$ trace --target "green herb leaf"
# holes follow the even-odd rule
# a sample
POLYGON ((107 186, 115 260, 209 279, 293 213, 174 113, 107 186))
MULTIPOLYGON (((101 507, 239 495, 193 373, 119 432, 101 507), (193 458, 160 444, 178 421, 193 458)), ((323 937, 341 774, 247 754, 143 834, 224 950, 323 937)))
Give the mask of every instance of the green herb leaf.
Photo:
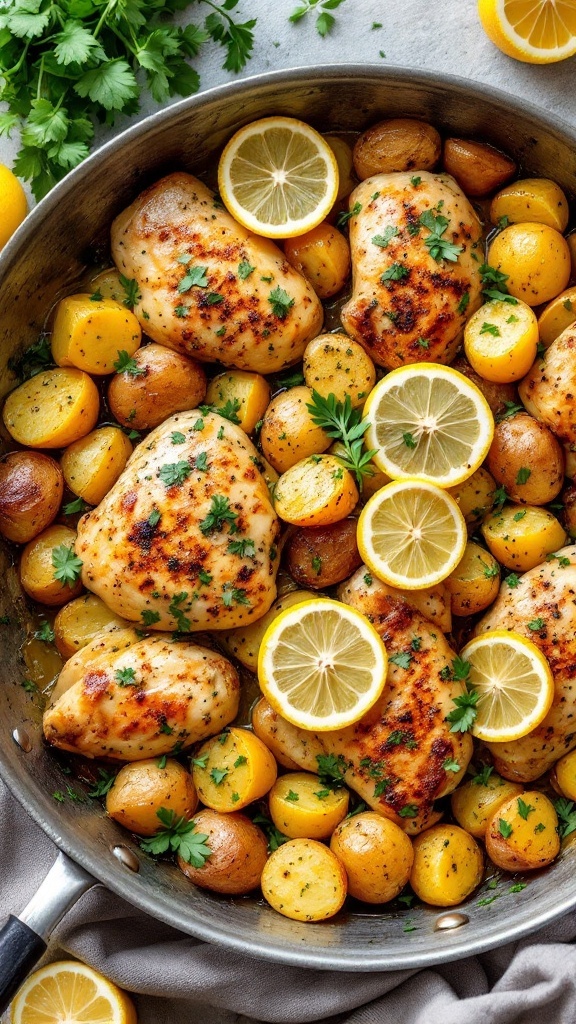
POLYGON ((498 827, 499 832, 502 837, 506 839, 510 837, 513 833, 513 829, 511 825, 505 820, 503 818, 499 818, 498 827))
POLYGON ((527 623, 529 629, 534 632, 539 631, 545 627, 545 620, 541 617, 537 617, 527 623))
POLYGON ((238 275, 241 280, 245 280, 253 273, 256 268, 247 261, 243 260, 238 266, 238 275))
POLYGON ((120 669, 115 672, 114 678, 120 687, 132 686, 136 687, 139 685, 136 681, 135 676, 135 670, 129 667, 128 668, 120 669))
POLYGON ((453 243, 443 237, 449 225, 448 219, 439 214, 435 215, 434 210, 427 210, 419 216, 419 224, 428 229, 430 233, 424 242, 434 260, 438 262, 445 260, 456 262, 464 247, 453 243))
POLYGON ((118 358, 113 364, 118 374, 123 373, 127 373, 132 376, 138 376, 146 374, 146 369, 138 365, 135 359, 129 355, 127 351, 123 350, 118 350, 118 358))
POLYGON ((336 226, 340 228, 346 225, 352 217, 356 216, 360 213, 362 209, 362 205, 357 201, 352 208, 347 212, 341 212, 338 216, 336 222, 336 226))
POLYGON ((158 476, 166 487, 183 484, 191 472, 191 467, 187 461, 183 460, 176 463, 169 464, 165 464, 158 470, 158 476))
POLYGON ((492 324, 484 322, 480 330, 480 335, 485 334, 489 334, 495 337, 500 337, 501 333, 497 325, 492 324))
POLYGON ((527 482, 531 475, 531 469, 525 467, 521 467, 518 471, 516 477, 516 485, 523 485, 527 482))
POLYGON ((401 653, 397 653, 389 657, 389 662, 394 664, 404 669, 408 669, 412 660, 412 655, 406 651, 401 653))
POLYGON ((461 766, 457 761, 452 758, 447 758, 443 763, 442 767, 445 771, 449 771, 456 774, 460 771, 461 766))
POLYGON ((88 797, 92 799, 100 798, 106 795, 114 783, 116 775, 104 769, 100 768, 98 770, 99 780, 93 784, 92 789, 88 791, 88 797))
POLYGON ((472 777, 471 782, 476 785, 480 785, 487 786, 490 776, 494 770, 492 765, 486 765, 482 767, 481 771, 472 777))
POLYGON ((559 819, 559 824, 558 829, 561 839, 565 838, 570 834, 576 830, 576 807, 574 802, 562 797, 554 802, 554 806, 559 819))
POLYGON ((294 304, 294 299, 290 297, 286 291, 278 286, 269 293, 268 300, 272 307, 273 314, 283 321, 286 317, 289 310, 294 304))
POLYGON ((253 819, 253 823, 261 827, 268 839, 268 851, 271 853, 275 852, 280 846, 289 841, 289 837, 280 832, 274 825, 271 820, 264 815, 260 814, 256 814, 253 819))
POLYGON ((47 621, 44 621, 39 629, 33 633, 33 638, 46 642, 53 642, 55 637, 54 629, 52 629, 47 621))
POLYGON ((388 281, 399 281, 409 276, 410 272, 408 268, 399 263, 394 263, 380 276, 380 280, 383 284, 388 281))
POLYGON ((212 495, 210 510, 204 519, 199 524, 199 528, 204 535, 208 535, 222 530, 224 524, 229 523, 229 533, 237 533, 238 529, 236 525, 238 514, 231 509, 229 499, 221 495, 212 495))
POLYGON ((208 835, 196 832, 196 823, 183 817, 176 816, 175 812, 162 807, 157 812, 157 816, 164 828, 159 830, 153 837, 141 841, 140 845, 143 850, 154 855, 159 855, 170 851, 178 854, 182 859, 198 868, 202 867, 213 851, 207 843, 208 835))
POLYGON ((535 807, 523 801, 520 796, 517 800, 517 804, 518 812, 521 818, 527 820, 530 813, 535 811, 535 807))
POLYGON ((68 515, 86 512, 90 507, 82 498, 79 497, 74 500, 64 505, 62 509, 63 514, 68 515))
POLYGON ((394 225, 388 225, 382 234, 378 234, 372 237, 371 242, 381 248, 387 248, 391 239, 399 234, 399 229, 394 225))
POLYGON ((82 560, 75 554, 72 546, 61 545, 52 549, 52 564, 54 568, 53 576, 63 584, 67 584, 72 589, 80 576, 83 564, 82 560))
POLYGON ((326 754, 324 755, 316 755, 316 759, 318 767, 318 774, 321 784, 332 789, 341 787, 344 783, 344 775, 346 768, 346 761, 342 755, 326 754))
POLYGON ((339 401, 332 392, 326 398, 313 389, 313 401, 306 406, 314 423, 322 427, 329 437, 340 440, 345 448, 345 455, 337 456, 344 466, 355 474, 359 488, 362 489, 364 477, 374 475, 370 462, 376 450, 363 451, 363 436, 368 428, 368 421, 361 422, 361 411, 352 408, 350 396, 346 395, 344 402, 339 401))

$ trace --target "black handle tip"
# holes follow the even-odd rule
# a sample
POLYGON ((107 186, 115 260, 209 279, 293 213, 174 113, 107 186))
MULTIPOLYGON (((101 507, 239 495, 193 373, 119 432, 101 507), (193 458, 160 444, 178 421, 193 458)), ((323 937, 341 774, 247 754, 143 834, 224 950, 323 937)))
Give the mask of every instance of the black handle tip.
POLYGON ((46 943, 40 936, 19 919, 11 915, 4 926, 0 931, 0 1015, 7 1008, 12 998, 31 969, 46 950, 46 943))

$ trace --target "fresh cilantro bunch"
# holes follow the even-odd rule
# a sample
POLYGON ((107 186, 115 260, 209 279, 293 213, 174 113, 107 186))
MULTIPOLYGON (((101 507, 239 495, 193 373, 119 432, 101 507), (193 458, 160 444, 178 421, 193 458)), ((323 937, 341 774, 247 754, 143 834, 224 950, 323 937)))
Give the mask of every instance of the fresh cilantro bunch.
POLYGON ((0 114, 0 136, 20 128, 22 144, 14 165, 15 173, 31 182, 35 198, 41 198, 61 178, 88 155, 98 121, 111 125, 120 113, 130 115, 138 112, 140 94, 145 86, 159 103, 173 96, 187 96, 199 90, 199 75, 189 62, 210 39, 226 48, 225 70, 239 72, 252 54, 255 19, 237 24, 230 13, 240 0, 45 0, 0 0, 0 98, 9 108, 0 114), (201 22, 179 27, 171 23, 172 16, 194 4, 213 9, 201 22))

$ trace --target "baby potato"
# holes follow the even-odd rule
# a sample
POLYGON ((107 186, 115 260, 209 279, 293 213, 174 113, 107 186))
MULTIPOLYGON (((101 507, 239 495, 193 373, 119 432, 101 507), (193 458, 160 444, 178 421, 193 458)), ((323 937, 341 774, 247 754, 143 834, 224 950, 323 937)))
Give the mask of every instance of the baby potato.
POLYGON ((562 524, 571 538, 576 538, 576 486, 573 484, 566 487, 562 493, 561 499, 563 503, 564 507, 560 515, 562 524))
POLYGON ((464 482, 452 488, 448 489, 448 493, 452 495, 458 504, 467 524, 474 525, 492 509, 494 502, 494 493, 496 489, 496 484, 493 478, 482 465, 464 482))
POLYGON ((407 835, 393 822, 374 812, 363 812, 342 821, 335 830, 330 843, 330 848, 344 866, 348 879, 348 891, 351 896, 369 904, 381 904, 393 899, 398 895, 409 879, 414 859, 412 844, 407 835))
POLYGON ((512 224, 499 233, 491 244, 488 255, 488 264, 507 276, 506 284, 511 295, 526 302, 531 307, 551 300, 566 288, 570 275, 570 253, 567 242, 557 230, 545 224, 531 222, 527 223, 512 224))
POLYGON ((100 400, 97 387, 89 375, 77 368, 60 368, 41 372, 26 381, 9 394, 4 404, 3 417, 7 430, 16 441, 25 446, 39 448, 59 448, 64 447, 83 437, 93 429, 98 418, 100 400))
POLYGON ((541 313, 538 320, 538 325, 540 340, 546 348, 576 320, 576 286, 572 286, 560 294, 547 305, 541 313))
POLYGON ((260 374, 247 371, 233 370, 218 375, 212 379, 206 392, 205 403, 214 406, 216 413, 231 406, 233 410, 234 420, 246 433, 252 433, 258 421, 262 419, 270 401, 270 388, 268 382, 260 374))
POLYGON ((432 170, 439 160, 441 152, 441 137, 433 126, 418 120, 406 118, 395 118, 382 121, 363 132, 356 141, 353 152, 353 160, 356 173, 361 181, 376 174, 414 170, 432 170))
POLYGON ((535 567, 545 560, 547 554, 557 551, 567 543, 566 533, 558 520, 552 513, 541 507, 535 506, 508 505, 487 517, 482 524, 481 531, 490 550, 496 559, 507 568, 521 573, 535 567))
POLYGON ((510 408, 518 403, 518 393, 513 383, 498 383, 488 380, 477 373, 463 354, 455 359, 451 365, 476 385, 485 397, 495 418, 505 415, 510 408))
POLYGON ((357 545, 357 519, 349 517, 327 526, 317 527, 299 527, 289 538, 284 551, 286 568, 294 580, 303 586, 321 590, 334 585, 348 578, 362 562, 357 545))
POLYGON ((308 600, 318 596, 313 591, 297 589, 284 594, 276 600, 267 613, 255 622, 219 634, 219 639, 230 653, 247 668, 256 674, 258 662, 258 655, 262 639, 268 627, 280 613, 295 604, 308 600))
POLYGON ((107 396, 110 409, 115 418, 121 425, 140 430, 157 426, 174 413, 194 409, 202 402, 206 393, 206 375, 200 364, 189 358, 153 342, 138 350, 134 356, 132 369, 122 372, 117 372, 110 382, 107 396))
POLYGON ((118 617, 112 613, 100 598, 93 594, 87 594, 66 603, 57 613, 54 623, 55 645, 65 659, 69 658, 88 644, 100 633, 114 627, 127 628, 130 624, 125 620, 118 617))
POLYGON ((266 836, 247 816, 237 813, 220 814, 211 809, 202 809, 194 818, 197 834, 206 836, 205 844, 212 852, 201 867, 196 867, 179 856, 178 865, 185 875, 196 885, 202 888, 225 894, 236 895, 246 894, 252 891, 259 885, 262 872, 268 858, 266 836))
POLYGON ((65 526, 51 525, 25 546, 20 563, 20 581, 25 592, 36 601, 49 606, 61 606, 79 595, 83 588, 81 579, 62 581, 55 576, 59 561, 69 553, 73 556, 76 537, 75 531, 65 526))
POLYGON ((302 921, 320 921, 333 917, 341 908, 347 895, 347 878, 345 870, 338 858, 323 844, 314 840, 302 838, 290 840, 272 853, 265 864, 261 879, 261 886, 264 897, 274 910, 291 919, 302 921))
POLYGON ((61 459, 61 466, 67 486, 76 494, 91 505, 97 505, 111 488, 124 470, 126 463, 132 452, 132 446, 128 438, 120 428, 112 426, 103 426, 70 445, 64 452, 61 459))
POLYGON ((62 498, 64 481, 60 468, 54 459, 38 452, 19 451, 8 453, 0 463, 0 533, 9 540, 24 544, 33 539, 53 521, 59 510, 62 498))
POLYGON ((173 759, 167 759, 163 768, 157 757, 123 765, 106 796, 106 813, 130 831, 143 836, 152 836, 164 826, 156 813, 161 809, 174 812, 175 817, 191 818, 198 804, 198 798, 191 775, 180 763, 173 759))
POLYGON ((328 455, 314 455, 301 461, 282 474, 275 490, 274 501, 275 510, 279 517, 285 521, 298 526, 324 526, 333 524, 348 516, 356 506, 359 496, 353 475, 342 464, 336 457, 328 455))
POLYGON ((490 145, 485 143, 455 138, 445 139, 443 154, 444 169, 454 177, 467 196, 472 197, 484 197, 503 185, 516 172, 516 165, 513 160, 490 145))
POLYGON ((569 249, 571 257, 571 269, 572 279, 576 278, 576 230, 572 229, 566 237, 566 239, 569 249))
POLYGON ((303 371, 306 384, 324 397, 333 394, 340 402, 349 396, 353 408, 361 408, 376 382, 376 372, 374 364, 362 347, 343 333, 336 334, 321 334, 308 344, 304 353, 303 371))
POLYGON ((536 357, 538 340, 538 322, 535 314, 527 303, 518 301, 512 311, 508 301, 495 300, 486 303, 467 321, 464 332, 464 349, 469 362, 480 376, 496 383, 509 383, 518 380, 527 374, 536 357))
POLYGON ((92 294, 105 299, 112 299, 119 303, 123 304, 127 298, 127 293, 120 280, 120 273, 114 266, 99 273, 90 283, 92 294))
POLYGON ((576 801, 576 750, 572 750, 565 755, 558 761, 554 767, 552 775, 552 781, 555 789, 563 796, 572 801, 576 801))
POLYGON ((142 334, 140 325, 134 313, 113 299, 96 300, 88 294, 80 293, 63 298, 57 305, 51 341, 53 360, 60 366, 73 366, 88 373, 102 375, 114 373, 115 363, 123 352, 129 357, 134 355, 141 343, 142 334))
POLYGON ((494 811, 487 823, 485 836, 486 850, 493 863, 504 870, 513 872, 535 870, 550 864, 558 854, 560 849, 560 841, 557 830, 558 820, 554 806, 547 796, 537 791, 528 791, 519 796, 511 797, 494 811))
POLYGON ((458 826, 446 824, 437 824, 414 838, 413 842, 414 860, 409 882, 418 898, 428 904, 435 906, 454 906, 462 902, 480 883, 483 873, 483 858, 481 850, 474 838, 458 826))
POLYGON ((533 505, 544 505, 554 500, 562 488, 564 480, 564 455, 562 447, 549 428, 525 412, 521 412, 496 424, 493 440, 487 456, 487 465, 498 485, 503 486, 512 501, 533 505))
POLYGON ((501 219, 505 217, 508 223, 530 222, 544 224, 563 233, 568 225, 569 209, 565 194, 555 182, 542 178, 528 178, 515 181, 504 188, 493 198, 490 210, 490 219, 493 224, 498 224, 501 219))
POLYGON ((500 582, 500 573, 498 563, 494 557, 477 543, 468 540, 463 557, 456 568, 444 582, 451 596, 451 610, 453 615, 464 616, 475 614, 487 608, 497 598, 500 582))
POLYGON ((277 777, 277 767, 274 757, 266 745, 252 732, 244 728, 234 727, 205 742, 193 759, 193 779, 202 803, 214 810, 225 812, 240 810, 253 801, 261 798, 271 789, 277 777))
POLYGON ((301 766, 294 761, 286 752, 285 745, 278 737, 279 731, 281 734, 285 726, 291 729, 295 728, 284 722, 264 697, 261 697, 252 709, 251 718, 252 729, 273 754, 277 762, 284 767, 292 771, 298 771, 301 766))
POLYGON ((290 838, 327 839, 348 813, 349 793, 345 788, 331 789, 321 784, 320 777, 304 772, 296 772, 283 775, 277 779, 268 795, 270 816, 277 829, 290 838))
POLYGON ((523 788, 520 784, 508 781, 492 771, 486 779, 482 782, 482 775, 462 783, 451 795, 451 806, 452 812, 458 823, 464 830, 476 838, 483 839, 486 831, 486 826, 493 813, 509 799, 522 794, 523 788))
POLYGON ((339 174, 339 184, 336 202, 337 203, 346 197, 353 189, 355 185, 353 177, 353 164, 352 149, 348 142, 337 135, 328 134, 323 137, 332 150, 337 161, 339 174))
POLYGON ((312 390, 304 386, 298 386, 282 392, 273 398, 264 416, 260 436, 261 449, 265 457, 279 473, 284 473, 295 464, 308 456, 325 452, 330 446, 331 440, 321 427, 315 425, 307 406, 313 399, 312 390))
POLYGON ((351 267, 350 247, 347 240, 339 230, 327 222, 322 222, 314 228, 303 234, 293 238, 288 238, 284 243, 284 250, 287 261, 309 281, 319 298, 325 300, 335 295, 342 290, 349 276, 351 267))

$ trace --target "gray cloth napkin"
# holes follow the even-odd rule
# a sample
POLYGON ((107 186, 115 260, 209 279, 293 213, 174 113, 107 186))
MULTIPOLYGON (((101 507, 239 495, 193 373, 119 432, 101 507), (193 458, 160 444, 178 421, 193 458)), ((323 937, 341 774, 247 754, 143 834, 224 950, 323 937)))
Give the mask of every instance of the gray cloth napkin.
MULTIPOLYGON (((85 895, 63 920, 52 939, 46 960, 77 957, 136 995, 140 1024, 245 1024, 260 1020, 269 1024, 301 1024, 321 1020, 333 1024, 534 1024, 542 1019, 548 1024, 573 1024, 576 1020, 576 947, 569 944, 576 936, 576 911, 528 939, 487 954, 427 970, 369 974, 314 971, 266 963, 194 939, 149 918, 99 885, 85 895)), ((31 821, 0 782, 0 916, 21 911, 52 864, 58 852, 41 830, 31 821)))

